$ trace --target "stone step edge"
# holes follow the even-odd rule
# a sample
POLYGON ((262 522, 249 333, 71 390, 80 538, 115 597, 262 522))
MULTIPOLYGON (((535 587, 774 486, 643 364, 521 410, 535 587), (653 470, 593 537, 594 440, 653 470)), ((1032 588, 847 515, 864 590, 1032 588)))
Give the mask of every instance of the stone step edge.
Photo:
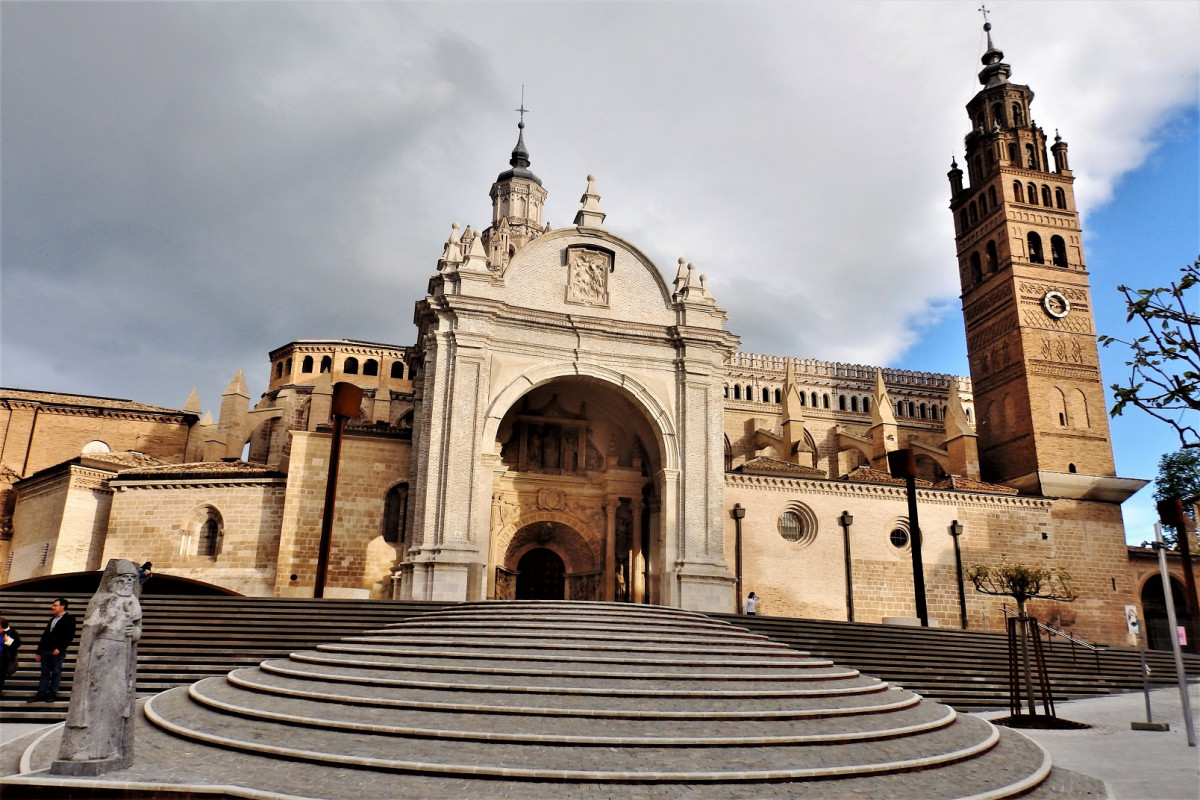
MULTIPOLYGON (((729 635, 715 636, 661 635, 651 634, 633 639, 654 643, 708 644, 715 640, 722 642, 737 642, 741 647, 778 650, 789 649, 788 645, 760 636, 742 636, 735 633, 734 637, 729 635)), ((415 639, 423 635, 427 638, 432 634, 436 638, 453 637, 470 638, 482 641, 520 639, 541 639, 532 635, 514 635, 506 628, 475 630, 456 629, 452 627, 439 626, 432 631, 423 631, 412 636, 400 637, 406 640, 415 639)), ((611 632, 598 628, 594 631, 576 634, 553 626, 547 626, 542 630, 552 633, 556 639, 570 641, 579 640, 612 641, 611 632)), ((394 628, 366 634, 384 636, 405 632, 405 628, 394 628)))
MULTIPOLYGON (((612 639, 596 636, 574 637, 564 636, 555 638, 572 644, 552 645, 554 649, 577 650, 688 653, 743 653, 750 655, 786 657, 797 655, 809 655, 808 651, 788 647, 777 643, 761 644, 754 642, 728 643, 737 646, 715 647, 705 642, 691 642, 681 639, 672 640, 677 644, 689 644, 693 646, 655 647, 656 642, 652 640, 643 645, 637 644, 624 645, 584 644, 574 642, 606 642, 612 639)), ((518 641, 527 641, 535 645, 546 640, 531 637, 515 637, 500 635, 481 637, 475 633, 466 633, 456 638, 441 636, 430 638, 422 636, 408 637, 393 637, 386 634, 372 634, 341 637, 337 641, 393 641, 398 645, 414 647, 423 646, 470 646, 480 648, 509 648, 525 646, 518 641)))
MULTIPOLYGON (((698 660, 694 657, 708 655, 710 651, 653 650, 649 648, 587 647, 560 648, 548 646, 543 648, 509 649, 504 653, 487 653, 488 656, 502 658, 510 661, 577 662, 584 659, 576 656, 542 653, 547 650, 561 650, 565 652, 584 654, 588 663, 633 665, 661 665, 684 664, 691 666, 754 666, 770 669, 774 668, 831 666, 835 663, 829 658, 809 657, 799 651, 765 654, 775 661, 762 661, 759 654, 745 654, 743 659, 709 658, 698 660), (688 656, 693 658, 621 658, 591 655, 596 652, 617 651, 631 653, 655 652, 688 656)), ((480 653, 467 650, 425 650, 403 649, 403 642, 397 642, 394 648, 355 647, 353 652, 389 653, 400 652, 407 656, 425 658, 466 659, 479 659, 480 653)), ((345 637, 334 643, 318 645, 317 650, 329 651, 332 645, 379 644, 378 640, 355 637, 345 637)), ((733 655, 740 651, 720 651, 723 656, 733 655)))
POLYGON ((216 711, 250 719, 272 721, 305 728, 320 728, 354 733, 381 734, 399 738, 438 739, 495 743, 576 746, 655 747, 712 747, 814 745, 848 743, 902 738, 948 727, 958 718, 955 710, 946 706, 943 714, 936 719, 890 728, 836 733, 804 734, 787 736, 721 737, 586 736, 562 734, 527 734, 441 729, 387 725, 314 717, 256 708, 235 704, 204 693, 202 681, 188 687, 188 697, 194 702, 216 711))
POLYGON ((217 677, 204 680, 224 680, 239 688, 260 693, 357 705, 422 710, 521 716, 569 716, 593 718, 686 720, 697 719, 745 720, 750 719, 779 720, 826 719, 901 711, 917 705, 924 699, 915 693, 888 703, 848 707, 831 707, 807 709, 780 709, 769 711, 684 711, 676 710, 656 711, 626 710, 606 708, 557 708, 542 706, 507 706, 410 700, 346 694, 332 694, 285 687, 252 680, 247 674, 254 674, 254 670, 240 668, 221 678, 217 677))
MULTIPOLYGON (((462 666, 439 664, 416 664, 394 658, 383 663, 360 659, 355 663, 348 663, 348 659, 326 661, 339 661, 349 666, 425 672, 503 676, 508 675, 525 676, 665 681, 672 680, 705 681, 774 681, 791 680, 804 681, 827 680, 843 680, 861 677, 857 670, 845 668, 840 672, 786 675, 762 673, 651 672, 631 673, 616 671, 599 671, 556 669, 525 669, 479 666, 462 666)), ((321 645, 317 651, 323 653, 342 653, 356 655, 398 655, 394 649, 359 648, 337 645, 321 645)), ((297 660, 312 660, 308 653, 289 653, 290 658, 305 657, 297 660)), ((813 666, 795 665, 798 669, 825 669, 826 665, 817 664, 813 666)))
MULTIPOLYGON (((764 697, 825 697, 871 693, 885 691, 890 688, 889 683, 869 678, 875 682, 858 686, 793 689, 721 690, 683 690, 657 691, 650 689, 630 689, 622 687, 601 688, 566 686, 532 686, 438 682, 433 681, 372 677, 290 669, 265 661, 258 666, 264 671, 293 678, 386 686, 431 689, 442 691, 472 691, 489 693, 560 694, 636 697, 707 697, 711 698, 764 697)), ((305 663, 315 663, 327 666, 338 662, 295 659, 305 663)))
POLYGON ((739 627, 717 622, 707 624, 652 620, 616 621, 606 618, 584 618, 573 616, 528 618, 524 616, 516 616, 499 619, 482 619, 477 616, 431 619, 425 615, 376 627, 388 630, 407 630, 431 628, 495 629, 501 622, 505 629, 596 630, 619 632, 658 631, 672 631, 690 633, 698 635, 733 635, 746 638, 771 639, 766 635, 739 627))
POLYGON ((999 732, 989 723, 989 733, 983 740, 958 750, 936 755, 890 761, 829 767, 770 770, 671 772, 530 769, 412 761, 343 755, 338 756, 301 748, 248 742, 193 729, 167 719, 154 710, 153 704, 162 694, 146 700, 143 711, 149 721, 161 729, 180 737, 224 748, 324 763, 332 763, 386 771, 499 778, 515 778, 535 780, 658 783, 700 783, 797 780, 880 774, 886 772, 928 769, 967 760, 993 748, 999 740, 999 732))

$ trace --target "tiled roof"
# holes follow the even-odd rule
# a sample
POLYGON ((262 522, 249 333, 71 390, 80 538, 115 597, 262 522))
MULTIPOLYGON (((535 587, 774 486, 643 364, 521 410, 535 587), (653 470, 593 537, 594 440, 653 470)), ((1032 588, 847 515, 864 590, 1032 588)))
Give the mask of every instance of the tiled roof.
POLYGON ((950 476, 937 482, 933 488, 960 491, 1015 495, 1019 493, 1017 489, 1007 486, 988 483, 973 480, 959 476, 950 476))
MULTIPOLYGON (((845 476, 843 480, 853 482, 872 483, 905 486, 905 479, 893 478, 889 473, 867 467, 860 466, 845 476)), ((915 486, 923 488, 932 488, 933 484, 929 480, 915 479, 915 486)))
POLYGON ((284 474, 264 464, 238 461, 211 461, 177 464, 168 464, 124 471, 117 480, 128 479, 167 478, 211 478, 268 477, 284 477, 284 474))
POLYGON ((17 389, 0 387, 0 402, 7 400, 42 403, 48 405, 141 412, 176 414, 193 414, 177 409, 155 406, 123 399, 17 389))
POLYGON ((795 464, 764 456, 759 456, 743 463, 737 470, 744 473, 755 474, 788 475, 810 478, 823 478, 827 476, 823 470, 795 464))
POLYGON ((120 471, 132 468, 150 468, 165 464, 162 460, 139 452, 132 451, 108 452, 85 453, 78 458, 82 466, 93 466, 92 462, 98 462, 94 464, 103 468, 107 466, 113 467, 120 471))

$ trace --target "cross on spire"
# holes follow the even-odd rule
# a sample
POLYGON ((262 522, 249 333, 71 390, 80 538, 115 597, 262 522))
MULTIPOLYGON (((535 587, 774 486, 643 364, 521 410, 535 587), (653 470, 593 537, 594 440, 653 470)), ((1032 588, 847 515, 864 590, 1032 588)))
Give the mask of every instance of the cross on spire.
POLYGON ((524 128, 523 116, 529 111, 524 106, 524 86, 522 83, 521 92, 521 102, 520 106, 517 110, 520 115, 519 128, 524 128))
POLYGON ((986 24, 988 21, 988 17, 989 11, 985 5, 980 5, 982 6, 978 9, 982 14, 986 24))

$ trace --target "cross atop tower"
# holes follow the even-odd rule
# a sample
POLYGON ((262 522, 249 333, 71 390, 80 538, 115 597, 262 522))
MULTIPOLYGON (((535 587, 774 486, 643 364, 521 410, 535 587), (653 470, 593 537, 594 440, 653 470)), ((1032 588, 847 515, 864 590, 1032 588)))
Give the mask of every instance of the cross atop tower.
POLYGON ((524 129, 523 116, 529 111, 524 106, 524 86, 522 83, 521 94, 521 101, 520 106, 517 110, 520 115, 519 128, 524 129))
POLYGON ((988 23, 988 18, 989 11, 985 5, 981 5, 981 6, 978 10, 982 13, 986 26, 988 23))

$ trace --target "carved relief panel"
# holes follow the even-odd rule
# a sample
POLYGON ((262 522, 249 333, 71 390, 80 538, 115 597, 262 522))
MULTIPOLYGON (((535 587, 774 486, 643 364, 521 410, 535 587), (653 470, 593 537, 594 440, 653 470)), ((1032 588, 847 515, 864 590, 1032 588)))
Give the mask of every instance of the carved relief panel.
POLYGON ((614 254, 610 251, 593 247, 575 246, 566 249, 567 275, 565 302, 578 305, 601 307, 609 307, 609 277, 614 268, 614 254))

